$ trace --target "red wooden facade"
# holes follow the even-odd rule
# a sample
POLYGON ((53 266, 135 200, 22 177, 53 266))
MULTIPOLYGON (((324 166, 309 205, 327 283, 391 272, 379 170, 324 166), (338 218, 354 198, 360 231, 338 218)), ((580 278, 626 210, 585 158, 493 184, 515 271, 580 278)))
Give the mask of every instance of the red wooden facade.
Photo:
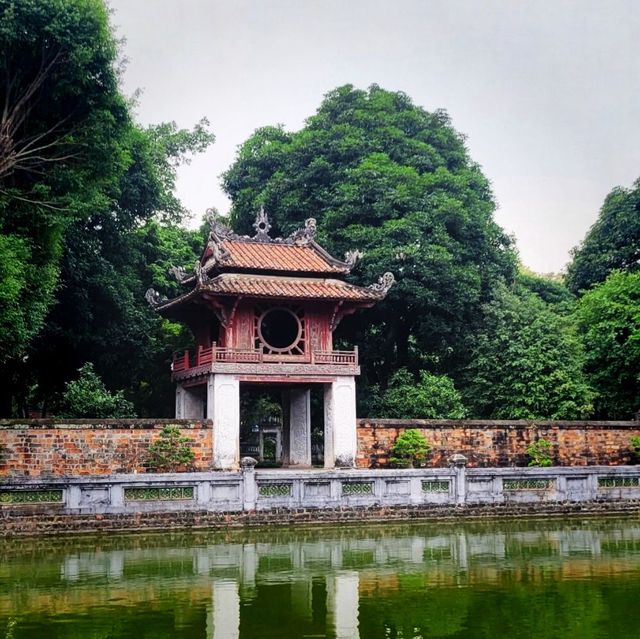
POLYGON ((385 274, 378 283, 368 287, 358 287, 344 281, 359 254, 353 253, 342 262, 331 256, 314 241, 315 221, 308 220, 304 228, 284 239, 268 237, 269 223, 264 212, 259 212, 255 225, 255 237, 239 237, 212 218, 210 236, 194 274, 188 275, 181 268, 172 270, 187 291, 170 301, 151 290, 147 292, 147 300, 164 316, 186 324, 195 336, 196 352, 175 354, 172 367, 173 379, 205 382, 208 373, 227 372, 260 378, 266 381, 280 379, 283 375, 294 374, 301 379, 330 374, 358 374, 358 351, 333 351, 333 333, 342 318, 383 298, 393 282, 391 274, 385 274))

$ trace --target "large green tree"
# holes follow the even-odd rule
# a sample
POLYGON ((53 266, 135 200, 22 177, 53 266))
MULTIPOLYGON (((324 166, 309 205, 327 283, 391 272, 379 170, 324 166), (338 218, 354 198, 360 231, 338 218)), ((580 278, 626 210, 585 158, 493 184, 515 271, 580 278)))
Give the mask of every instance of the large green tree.
POLYGON ((587 372, 592 383, 598 392, 596 405, 598 417, 612 419, 631 419, 640 409, 640 272, 613 271, 605 281, 586 292, 579 302, 576 312, 577 323, 582 334, 585 347, 587 372))
POLYGON ((224 176, 224 186, 232 200, 231 221, 238 232, 250 232, 256 209, 264 204, 277 233, 289 233, 310 216, 317 219, 321 243, 338 256, 351 249, 361 249, 365 255, 353 274, 354 282, 367 285, 388 270, 399 280, 386 299, 373 310, 344 322, 342 334, 362 345, 362 360, 368 382, 385 388, 393 371, 404 366, 414 372, 425 368, 452 374, 466 361, 465 334, 476 325, 482 307, 498 281, 514 279, 516 259, 511 240, 494 221, 495 204, 488 181, 466 150, 463 137, 453 128, 445 111, 428 112, 417 106, 403 93, 386 91, 375 85, 364 91, 346 85, 328 93, 314 116, 298 132, 288 132, 279 126, 259 129, 241 146, 236 160, 224 176))
POLYGON ((170 411, 153 405, 164 395, 157 390, 168 377, 168 349, 172 342, 181 343, 186 337, 178 327, 162 321, 145 305, 144 290, 151 284, 167 289, 166 260, 173 259, 182 266, 193 264, 200 246, 197 234, 176 227, 186 212, 173 193, 178 165, 214 141, 204 120, 190 130, 167 123, 143 129, 133 122, 128 102, 118 88, 117 47, 110 30, 107 10, 102 0, 0 0, 0 86, 4 88, 0 130, 0 373, 3 379, 0 401, 0 415, 15 412, 29 399, 48 400, 63 389, 64 382, 77 375, 76 369, 89 360, 111 390, 124 389, 136 398, 136 410, 141 413, 170 411))
POLYGON ((510 289, 503 285, 496 287, 491 301, 483 307, 483 326, 473 337, 470 362, 465 372, 466 382, 461 387, 464 399, 474 416, 502 419, 573 419, 589 417, 593 412, 594 393, 587 382, 583 370, 585 356, 566 302, 548 304, 529 290, 530 277, 524 286, 522 282, 510 289))
POLYGON ((36 335, 53 300, 65 230, 69 224, 104 204, 127 165, 126 140, 130 124, 126 102, 119 91, 115 67, 117 50, 109 29, 107 9, 100 0, 0 0, 0 179, 0 262, 3 273, 0 286, 0 366, 23 356, 28 343, 36 335))
POLYGON ((618 187, 612 190, 606 198, 596 222, 590 229, 580 246, 574 249, 567 273, 567 285, 576 294, 604 281, 612 270, 637 270, 640 265, 640 179, 629 189, 618 187))
POLYGON ((163 320, 149 307, 143 295, 150 285, 174 296, 180 292, 177 283, 169 274, 170 265, 192 268, 202 248, 203 239, 201 232, 184 229, 167 217, 181 219, 182 208, 167 186, 175 177, 175 163, 188 153, 199 151, 213 139, 199 124, 193 131, 179 130, 172 126, 147 131, 137 131, 141 145, 134 150, 136 159, 122 178, 120 197, 108 208, 72 225, 67 232, 61 266, 61 285, 42 331, 29 350, 29 368, 37 385, 33 398, 45 403, 61 391, 64 380, 71 378, 85 361, 93 362, 99 375, 110 389, 124 389, 134 402, 137 414, 159 416, 172 414, 172 392, 169 371, 171 351, 189 344, 189 335, 182 327, 163 320), (178 135, 184 143, 177 146, 168 142, 178 135))

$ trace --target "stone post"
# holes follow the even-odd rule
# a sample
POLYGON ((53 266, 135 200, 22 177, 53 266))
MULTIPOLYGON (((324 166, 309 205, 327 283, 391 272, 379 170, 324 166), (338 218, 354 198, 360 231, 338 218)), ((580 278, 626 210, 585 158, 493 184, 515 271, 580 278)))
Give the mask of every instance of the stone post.
POLYGON ((80 486, 76 485, 68 485, 65 493, 65 505, 67 509, 77 509, 80 507, 81 495, 81 490, 80 486))
POLYGON ((449 465, 454 469, 455 475, 455 501, 456 505, 464 505, 466 502, 466 468, 467 458, 461 454, 455 454, 449 458, 449 465))
POLYGON ((242 472, 243 482, 243 511, 255 511, 257 495, 257 486, 255 476, 255 467, 258 461, 251 457, 243 457, 240 463, 242 472))
POLYGON ((184 392, 181 384, 177 384, 175 391, 175 415, 176 419, 184 419, 184 405, 183 396, 184 392))

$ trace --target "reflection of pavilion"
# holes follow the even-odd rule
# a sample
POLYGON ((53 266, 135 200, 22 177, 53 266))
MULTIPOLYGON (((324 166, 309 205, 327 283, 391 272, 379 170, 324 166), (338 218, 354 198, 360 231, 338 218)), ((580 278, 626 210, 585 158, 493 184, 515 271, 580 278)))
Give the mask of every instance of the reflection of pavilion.
POLYGON ((524 574, 528 582, 547 583, 551 580, 582 580, 599 572, 607 575, 626 574, 640 567, 640 527, 636 522, 579 528, 553 524, 532 524, 527 529, 490 531, 485 527, 433 527, 418 529, 399 528, 397 533, 378 528, 325 533, 233 535, 230 542, 206 537, 188 548, 155 536, 146 548, 126 547, 126 543, 106 540, 101 551, 77 550, 72 543, 58 555, 45 546, 41 551, 47 555, 40 574, 12 572, 12 556, 5 552, 0 582, 0 617, 17 609, 62 614, 109 605, 113 600, 126 607, 147 606, 164 591, 175 603, 178 616, 197 603, 199 632, 193 639, 212 639, 260 636, 260 623, 271 622, 276 607, 295 636, 322 634, 346 639, 366 635, 368 619, 362 611, 376 606, 377 596, 392 597, 399 588, 398 575, 417 577, 425 591, 445 587, 501 585, 508 588, 524 574), (58 600, 50 589, 50 583, 61 582, 65 590, 58 600), (159 576, 159 581, 148 581, 146 570, 150 565, 159 576), (170 578, 162 582, 163 566, 170 578))
POLYGON ((334 350, 333 334, 343 317, 372 306, 383 299, 394 282, 393 274, 386 273, 374 285, 359 287, 345 281, 360 253, 351 251, 343 261, 333 257, 315 241, 316 220, 308 219, 303 227, 284 239, 269 236, 270 222, 262 210, 256 218, 254 237, 238 236, 212 216, 210 234, 195 273, 190 275, 179 269, 172 269, 185 291, 169 301, 150 288, 146 298, 162 316, 188 325, 196 340, 196 351, 173 358, 172 376, 176 383, 176 417, 201 419, 205 416, 213 421, 213 466, 218 469, 237 469, 239 464, 240 406, 240 388, 268 385, 281 392, 283 399, 283 462, 293 466, 311 466, 311 388, 316 389, 324 395, 324 463, 326 467, 353 467, 356 455, 356 412, 355 377, 360 373, 357 351, 334 350))

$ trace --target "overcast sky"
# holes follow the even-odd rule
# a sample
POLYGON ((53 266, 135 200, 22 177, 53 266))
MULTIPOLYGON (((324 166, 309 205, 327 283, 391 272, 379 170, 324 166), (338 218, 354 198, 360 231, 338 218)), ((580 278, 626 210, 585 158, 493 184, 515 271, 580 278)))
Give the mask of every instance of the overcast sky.
POLYGON ((110 0, 118 36, 125 38, 124 53, 129 60, 123 80, 126 93, 142 88, 136 115, 143 124, 172 120, 187 127, 206 115, 218 139, 210 150, 179 171, 178 195, 198 219, 210 205, 226 213, 230 204, 221 189, 219 176, 234 160, 236 149, 258 126, 281 123, 289 130, 299 129, 330 89, 349 82, 362 89, 374 83, 391 90, 401 90, 426 109, 446 108, 456 129, 466 134, 471 155, 491 181, 499 204, 496 221, 516 236, 523 263, 539 272, 559 271, 594 220, 606 194, 616 185, 629 186, 640 174, 640 0, 251 0, 110 0))

